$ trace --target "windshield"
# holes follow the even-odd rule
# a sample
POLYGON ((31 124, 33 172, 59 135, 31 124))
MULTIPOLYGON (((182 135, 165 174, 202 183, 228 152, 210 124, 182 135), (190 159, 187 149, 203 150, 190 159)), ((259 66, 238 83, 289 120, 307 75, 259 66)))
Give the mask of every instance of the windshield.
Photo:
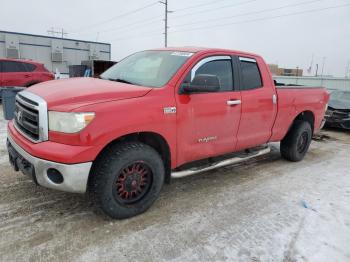
POLYGON ((142 86, 161 87, 167 83, 177 71, 193 54, 189 52, 167 51, 142 51, 134 54, 124 59, 103 73, 100 78, 104 79, 133 84, 142 86))

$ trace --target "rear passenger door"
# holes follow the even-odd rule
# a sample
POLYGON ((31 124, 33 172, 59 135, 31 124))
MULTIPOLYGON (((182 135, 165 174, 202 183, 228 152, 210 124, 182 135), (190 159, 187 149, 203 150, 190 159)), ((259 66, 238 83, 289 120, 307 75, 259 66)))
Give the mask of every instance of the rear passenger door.
POLYGON ((23 63, 14 61, 3 61, 3 67, 2 65, 3 70, 2 77, 2 85, 5 86, 26 86, 31 80, 31 74, 27 72, 27 70, 23 63))
POLYGON ((260 58, 244 57, 238 57, 238 62, 240 66, 240 85, 242 105, 242 113, 237 138, 237 150, 253 147, 265 143, 270 139, 273 125, 277 111, 275 91, 272 85, 272 80, 268 78, 270 74, 265 65, 264 61, 260 58))

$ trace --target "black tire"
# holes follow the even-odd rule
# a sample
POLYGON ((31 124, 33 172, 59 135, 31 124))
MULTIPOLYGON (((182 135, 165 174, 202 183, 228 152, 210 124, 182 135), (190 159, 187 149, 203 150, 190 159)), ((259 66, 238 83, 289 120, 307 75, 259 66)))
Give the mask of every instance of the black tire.
POLYGON ((296 162, 302 160, 308 150, 312 140, 312 130, 311 126, 308 122, 304 121, 296 121, 285 137, 281 142, 280 146, 280 150, 282 157, 290 161, 296 162))
POLYGON ((122 219, 132 217, 140 214, 146 211, 155 201, 158 197, 164 183, 164 164, 159 154, 151 147, 145 144, 137 142, 126 142, 117 144, 106 149, 93 168, 89 182, 89 192, 95 205, 111 218, 122 219))

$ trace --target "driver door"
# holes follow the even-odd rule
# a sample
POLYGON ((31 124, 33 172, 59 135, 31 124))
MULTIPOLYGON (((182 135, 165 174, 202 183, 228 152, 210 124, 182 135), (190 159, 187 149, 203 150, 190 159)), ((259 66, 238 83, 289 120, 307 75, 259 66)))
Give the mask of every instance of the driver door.
POLYGON ((239 125, 241 110, 241 97, 240 92, 235 90, 238 85, 238 79, 234 62, 230 56, 219 55, 221 56, 212 56, 203 58, 189 71, 182 84, 187 84, 194 80, 197 75, 213 75, 218 77, 220 85, 218 91, 214 92, 209 92, 193 93, 189 92, 182 94, 177 94, 176 98, 177 102, 177 153, 179 165, 196 160, 202 159, 227 153, 234 151, 237 141, 237 133, 239 125))

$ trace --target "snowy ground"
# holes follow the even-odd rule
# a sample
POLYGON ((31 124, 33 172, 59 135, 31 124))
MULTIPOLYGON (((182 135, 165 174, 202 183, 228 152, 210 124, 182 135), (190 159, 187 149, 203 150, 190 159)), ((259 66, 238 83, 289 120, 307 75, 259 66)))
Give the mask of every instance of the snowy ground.
POLYGON ((28 178, 12 170, 8 163, 4 144, 6 135, 5 123, 3 120, 0 124, 0 261, 64 261, 68 260, 81 261, 159 261, 163 260, 178 261, 204 261, 208 260, 249 261, 350 261, 350 133, 332 130, 324 131, 330 138, 323 141, 314 141, 305 160, 299 163, 292 163, 282 160, 278 152, 274 151, 263 159, 238 166, 228 167, 194 176, 176 180, 164 187, 161 197, 149 211, 142 215, 128 220, 114 221, 92 212, 84 196, 53 191, 35 186, 28 178))

